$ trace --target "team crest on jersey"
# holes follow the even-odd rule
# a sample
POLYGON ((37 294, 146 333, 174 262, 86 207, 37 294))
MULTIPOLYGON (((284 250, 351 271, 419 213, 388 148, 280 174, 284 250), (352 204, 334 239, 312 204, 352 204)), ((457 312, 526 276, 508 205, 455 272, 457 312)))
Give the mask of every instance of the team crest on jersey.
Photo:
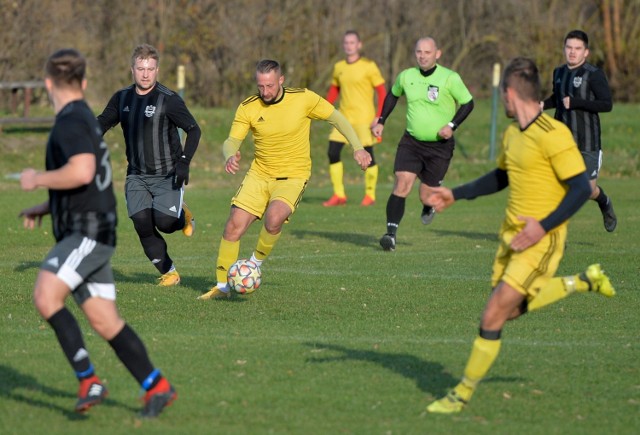
POLYGON ((429 85, 428 89, 427 94, 428 99, 433 102, 437 100, 439 95, 439 87, 437 86, 429 85))
POLYGON ((582 77, 580 76, 575 76, 573 80, 573 86, 576 88, 580 87, 582 83, 582 77))
POLYGON ((146 117, 151 118, 155 113, 156 107, 151 105, 150 105, 145 108, 145 112, 144 113, 146 117))

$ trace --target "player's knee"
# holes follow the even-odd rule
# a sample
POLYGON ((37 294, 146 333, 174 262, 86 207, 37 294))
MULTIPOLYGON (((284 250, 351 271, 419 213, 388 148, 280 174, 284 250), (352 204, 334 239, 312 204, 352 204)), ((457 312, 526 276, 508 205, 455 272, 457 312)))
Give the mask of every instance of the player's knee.
POLYGON ((41 287, 35 287, 33 295, 33 302, 35 307, 43 319, 48 320, 52 316, 58 311, 64 307, 64 301, 60 301, 52 298, 50 294, 41 287))
POLYGON ((223 233, 223 237, 226 241, 233 242, 238 241, 246 231, 247 227, 243 225, 239 225, 231 219, 226 223, 223 233))
POLYGON ((54 313, 50 313, 49 304, 44 292, 40 291, 36 288, 33 295, 33 302, 35 307, 40 314, 44 319, 48 319, 54 313))
POLYGON ((153 216, 153 220, 156 228, 160 231, 166 233, 171 233, 181 228, 185 225, 179 225, 180 218, 175 216, 171 216, 158 211, 154 209, 153 216))
POLYGON ((145 209, 130 217, 133 223, 134 228, 138 235, 142 238, 151 236, 154 232, 153 216, 152 215, 151 209, 145 209))
POLYGON ((282 230, 282 223, 265 222, 264 227, 267 232, 272 235, 274 235, 279 234, 282 230))
POLYGON ((407 185, 402 183, 400 183, 395 186, 393 190, 393 194, 399 197, 406 198, 409 194, 411 191, 411 185, 407 185))
POLYGON ((94 316, 89 317, 89 322, 91 326, 102 338, 106 340, 110 340, 117 335, 124 325, 124 321, 119 318, 114 319, 109 316, 94 315, 94 316))

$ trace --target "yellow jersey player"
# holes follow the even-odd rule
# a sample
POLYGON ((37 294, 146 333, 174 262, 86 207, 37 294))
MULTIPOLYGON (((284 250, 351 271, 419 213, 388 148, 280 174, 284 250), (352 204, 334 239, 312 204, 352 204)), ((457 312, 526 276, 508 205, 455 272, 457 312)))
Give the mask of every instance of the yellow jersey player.
POLYGON ((615 290, 598 264, 591 265, 582 273, 572 276, 554 277, 563 255, 567 231, 567 221, 587 200, 591 191, 584 162, 569 129, 562 123, 542 113, 538 102, 541 88, 537 67, 530 59, 516 58, 506 68, 502 77, 501 91, 506 114, 515 120, 505 131, 496 169, 478 179, 451 190, 444 187, 432 188, 428 201, 439 212, 460 199, 470 199, 497 192, 509 186, 509 194, 505 217, 500 230, 500 244, 493 264, 492 285, 493 291, 482 314, 479 333, 474 342, 462 379, 458 385, 444 397, 430 404, 426 411, 434 413, 455 413, 463 409, 492 365, 500 350, 502 329, 505 323, 526 313, 557 301, 575 292, 596 292, 609 297, 615 295, 615 290))
POLYGON ((241 237, 253 222, 259 219, 264 220, 252 259, 259 267, 270 253, 281 234, 282 226, 296 209, 301 199, 311 173, 310 142, 310 120, 326 120, 338 129, 347 139, 354 149, 354 158, 363 171, 370 165, 371 158, 361 145, 355 132, 345 117, 326 100, 308 89, 283 87, 284 79, 279 63, 273 60, 262 60, 257 64, 256 75, 258 93, 246 99, 239 105, 228 137, 223 146, 226 173, 235 174, 239 169, 240 145, 251 130, 255 146, 255 156, 250 168, 231 203, 231 209, 220 243, 216 266, 217 285, 198 299, 217 299, 231 297, 227 284, 227 271, 238 257, 241 237))
MULTIPOLYGON (((378 167, 375 161, 373 144, 378 140, 372 134, 371 129, 377 122, 382 110, 382 105, 386 96, 385 82, 375 62, 360 55, 362 44, 358 33, 353 30, 349 30, 344 34, 342 43, 346 58, 336 63, 333 70, 332 81, 326 98, 332 104, 340 97, 339 110, 351 124, 356 132, 364 148, 371 156, 371 163, 365 172, 365 193, 360 205, 367 206, 375 204, 378 167), (374 103, 374 89, 377 96, 377 110, 374 103)), ((333 188, 333 196, 322 204, 327 207, 345 205, 347 200, 343 180, 344 167, 341 158, 341 151, 347 140, 335 127, 330 133, 328 151, 330 176, 333 188)))

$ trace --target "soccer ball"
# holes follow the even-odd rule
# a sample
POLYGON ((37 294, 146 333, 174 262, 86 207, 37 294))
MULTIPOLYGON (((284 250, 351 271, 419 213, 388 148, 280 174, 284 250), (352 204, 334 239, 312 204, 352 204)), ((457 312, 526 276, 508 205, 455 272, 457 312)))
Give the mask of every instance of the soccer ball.
POLYGON ((237 261, 229 268, 227 276, 227 282, 230 289, 240 294, 249 294, 258 289, 261 283, 261 272, 259 266, 253 261, 246 259, 241 259, 237 261))

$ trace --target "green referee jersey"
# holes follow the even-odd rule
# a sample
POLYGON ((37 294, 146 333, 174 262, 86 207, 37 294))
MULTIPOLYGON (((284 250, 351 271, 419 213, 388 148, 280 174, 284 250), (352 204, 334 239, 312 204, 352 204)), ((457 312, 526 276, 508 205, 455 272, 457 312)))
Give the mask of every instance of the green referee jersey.
POLYGON ((405 94, 407 101, 407 131, 415 138, 422 141, 435 141, 439 139, 438 132, 441 128, 451 121, 456 112, 458 105, 465 104, 472 100, 472 96, 458 74, 438 64, 434 72, 426 77, 422 75, 418 67, 406 69, 399 74, 391 90, 394 96, 399 97, 405 94))

